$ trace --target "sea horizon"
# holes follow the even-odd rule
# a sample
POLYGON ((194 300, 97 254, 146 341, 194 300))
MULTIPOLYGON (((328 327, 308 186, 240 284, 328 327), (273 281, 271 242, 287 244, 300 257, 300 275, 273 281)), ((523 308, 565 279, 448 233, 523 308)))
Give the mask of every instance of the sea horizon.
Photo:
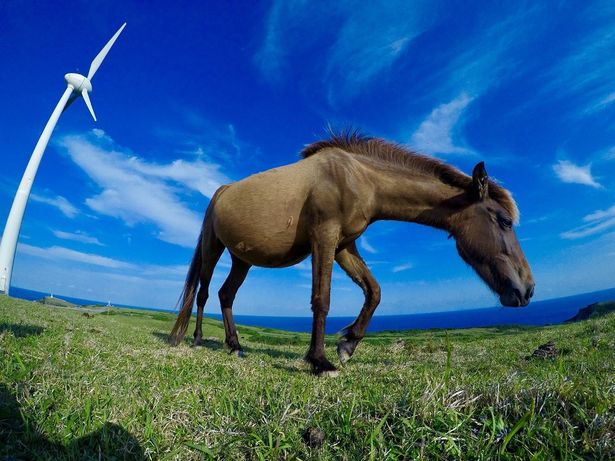
MULTIPOLYGON (((522 308, 507 308, 499 306, 406 314, 386 314, 380 315, 376 312, 369 325, 368 332, 420 329, 467 328, 524 325, 538 326, 561 323, 571 318, 582 308, 593 303, 615 299, 615 288, 533 302, 522 308)), ((311 332, 312 316, 267 316, 235 314, 235 322, 241 325, 255 326, 299 332, 311 332)), ((327 317, 326 333, 336 333, 354 321, 355 316, 332 316, 327 317)), ((10 296, 31 301, 35 301, 51 294, 18 287, 12 287, 10 296)), ((54 294, 54 297, 80 305, 108 305, 104 302, 54 294)), ((178 312, 173 309, 155 308, 112 304, 112 307, 169 312, 178 312)), ((206 317, 221 320, 221 314, 205 313, 206 317)))

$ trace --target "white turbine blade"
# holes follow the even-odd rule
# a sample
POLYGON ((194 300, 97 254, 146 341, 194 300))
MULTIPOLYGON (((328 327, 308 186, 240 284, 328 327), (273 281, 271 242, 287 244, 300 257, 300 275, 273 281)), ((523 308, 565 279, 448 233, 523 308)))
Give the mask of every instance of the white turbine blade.
POLYGON ((95 122, 96 121, 97 121, 88 93, 88 91, 84 89, 81 94, 82 94, 84 100, 95 122))
POLYGON ((125 22, 94 59, 91 64, 87 77, 88 80, 91 80, 94 75, 116 40, 127 24, 125 22))

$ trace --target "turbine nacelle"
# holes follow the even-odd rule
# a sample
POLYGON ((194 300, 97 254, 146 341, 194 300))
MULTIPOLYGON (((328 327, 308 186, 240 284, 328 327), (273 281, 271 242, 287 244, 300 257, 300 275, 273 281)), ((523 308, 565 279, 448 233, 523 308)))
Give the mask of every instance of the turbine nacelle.
POLYGON ((72 88, 74 97, 69 101, 65 107, 65 109, 70 105, 79 94, 83 97, 84 101, 94 120, 97 121, 88 93, 92 91, 92 86, 90 80, 86 77, 80 74, 76 73, 69 73, 65 75, 65 79, 69 88, 72 88))
POLYGON ((90 92, 92 91, 92 87, 91 83, 88 78, 80 74, 76 73, 67 73, 64 77, 68 85, 72 87, 74 91, 80 93, 84 90, 90 92))

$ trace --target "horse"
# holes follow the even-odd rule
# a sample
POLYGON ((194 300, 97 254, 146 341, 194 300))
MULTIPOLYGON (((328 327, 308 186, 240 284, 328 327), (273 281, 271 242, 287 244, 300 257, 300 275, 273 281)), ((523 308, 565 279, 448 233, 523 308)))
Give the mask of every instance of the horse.
POLYGON ((292 266, 312 255, 312 284, 311 303, 313 321, 310 345, 305 358, 315 375, 337 375, 337 368, 326 358, 324 343, 326 317, 329 311, 332 267, 334 260, 363 291, 365 300, 357 319, 342 331, 337 347, 338 358, 343 365, 353 356, 381 299, 380 287, 357 249, 356 241, 371 223, 380 220, 393 220, 418 223, 446 231, 455 241, 459 255, 499 297, 502 306, 525 307, 534 293, 533 275, 513 229, 519 215, 517 205, 508 191, 489 178, 483 161, 475 166, 471 177, 437 159, 416 153, 401 145, 384 140, 346 132, 306 146, 298 162, 262 172, 218 189, 213 196, 206 211, 199 238, 186 278, 180 301, 181 308, 170 336, 171 345, 178 345, 186 334, 196 294, 197 311, 194 346, 202 341, 202 317, 214 268, 225 248, 230 252, 232 263, 229 275, 218 292, 225 331, 225 342, 232 353, 243 355, 232 314, 233 299, 252 266, 275 268, 292 266))

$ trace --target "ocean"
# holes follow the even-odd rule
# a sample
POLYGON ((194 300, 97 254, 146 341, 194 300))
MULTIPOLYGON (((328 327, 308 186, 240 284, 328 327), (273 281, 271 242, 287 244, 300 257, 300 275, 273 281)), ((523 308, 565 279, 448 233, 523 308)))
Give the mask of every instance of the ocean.
MULTIPOLYGON (((525 308, 510 308, 496 307, 401 315, 375 315, 369 325, 368 332, 388 331, 392 330, 462 328, 515 325, 532 325, 536 326, 561 323, 575 315, 579 309, 596 302, 615 300, 615 288, 549 300, 533 302, 525 308)), ((312 317, 287 317, 240 315, 235 315, 235 321, 239 324, 279 329, 298 332, 311 332, 312 317)), ((339 317, 331 316, 327 318, 326 333, 335 333, 354 321, 354 317, 339 317)), ((11 287, 11 296, 28 300, 37 300, 50 294, 15 287, 11 287)), ((55 293, 54 296, 79 305, 106 305, 106 302, 67 297, 55 293)), ((137 309, 158 310, 170 312, 170 310, 114 305, 116 307, 123 307, 137 309)), ((208 318, 222 319, 220 314, 207 314, 208 318)))

